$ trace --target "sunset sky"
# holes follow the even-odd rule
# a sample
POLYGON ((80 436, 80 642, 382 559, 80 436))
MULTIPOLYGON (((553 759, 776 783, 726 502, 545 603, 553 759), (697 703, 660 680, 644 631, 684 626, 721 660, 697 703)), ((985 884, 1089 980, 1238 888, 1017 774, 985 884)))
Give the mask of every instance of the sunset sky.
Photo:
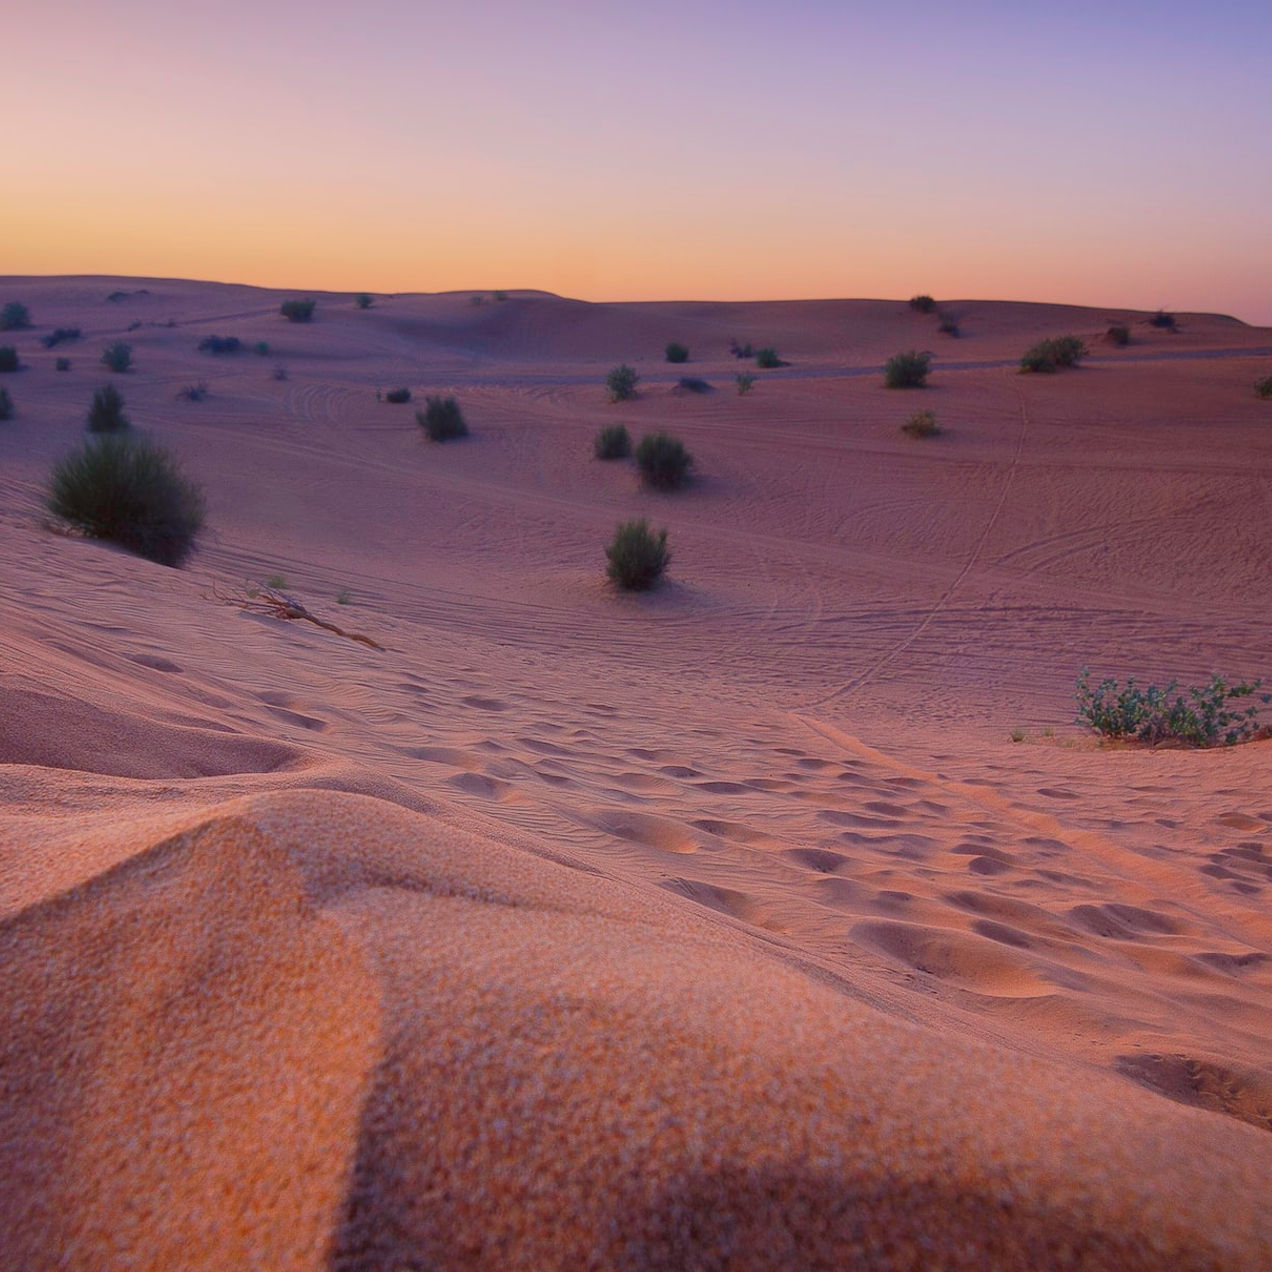
POLYGON ((1226 312, 1272 325, 1272 75, 1272 4, 1125 0, 1029 6, 1013 3, 854 4, 846 0, 516 3, 512 0, 360 0, 223 0, 211 6, 160 0, 49 0, 21 6, 5 23, 7 112, 0 273, 176 276, 290 287, 399 291, 535 287, 588 299, 887 297, 1003 298, 1226 312))

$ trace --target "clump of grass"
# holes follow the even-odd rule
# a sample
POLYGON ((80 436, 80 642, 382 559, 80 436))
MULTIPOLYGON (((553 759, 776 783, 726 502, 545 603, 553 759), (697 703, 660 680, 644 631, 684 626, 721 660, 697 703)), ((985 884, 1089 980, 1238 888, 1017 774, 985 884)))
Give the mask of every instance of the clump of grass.
POLYGON ((361 310, 366 310, 372 307, 374 299, 369 293, 361 293, 355 296, 354 301, 357 308, 361 310))
POLYGON ((942 314, 937 328, 941 334, 945 334, 955 338, 959 337, 960 333, 960 328, 956 319, 952 316, 947 314, 942 314))
POLYGON ((635 451, 636 461, 646 484, 657 489, 670 491, 678 488, 686 482, 693 463, 692 456, 678 439, 664 432, 644 436, 635 451))
POLYGON ((637 372, 625 363, 611 369, 606 378, 605 385, 612 403, 633 399, 637 396, 636 388, 639 378, 637 372))
POLYGON ((930 354, 911 350, 895 354, 885 365, 885 382, 888 388, 913 388, 924 387, 930 368, 930 354))
POLYGON ((705 379, 694 377, 683 377, 678 381, 674 391, 682 393, 705 394, 712 391, 712 386, 705 379))
POLYGON ((23 302, 13 301, 5 304, 0 310, 0 331, 12 331, 31 327, 31 316, 28 308, 23 302))
POLYGON ((62 343, 81 339, 81 329, 75 328, 58 328, 41 338, 42 346, 46 349, 51 349, 62 343))
POLYGON ((1148 319, 1149 324, 1155 328, 1173 331, 1178 329, 1177 319, 1175 315, 1163 309, 1160 309, 1148 319))
POLYGON ((387 391, 384 395, 384 400, 393 404, 403 404, 408 403, 411 399, 411 390, 407 387, 401 387, 387 391))
POLYGON ((0 373, 8 373, 17 372, 20 368, 20 362, 16 348, 12 346, 0 346, 0 373))
POLYGON ((14 404, 8 390, 4 388, 0 388, 0 421, 7 421, 11 419, 15 412, 14 404))
POLYGON ((747 360, 754 356, 754 351, 751 343, 741 344, 735 339, 730 339, 730 353, 738 359, 747 360))
POLYGON ((1268 376, 1255 381, 1254 388, 1256 395, 1261 399, 1265 399, 1272 398, 1272 376, 1268 376))
POLYGON ((939 436, 942 431, 937 422, 935 414, 932 410, 925 410, 914 413, 901 427, 901 431, 915 438, 929 438, 939 436))
POLYGON ((1152 685, 1142 691, 1130 677, 1123 688, 1115 679, 1106 679, 1093 689, 1089 685, 1089 669, 1083 668, 1077 680, 1078 721, 1113 739, 1134 739, 1154 745, 1168 741, 1199 747, 1238 744, 1263 734, 1257 722, 1258 704, 1272 703, 1272 693, 1260 693, 1262 680, 1232 684, 1216 674, 1204 685, 1189 687, 1186 697, 1177 692, 1178 680, 1160 689, 1152 685))
POLYGON ((132 365, 132 346, 123 342, 114 342, 103 351, 100 361, 115 373, 126 373, 132 365))
POLYGON ((1053 373, 1062 367, 1074 367, 1088 353, 1087 348, 1081 339, 1073 335, 1060 337, 1041 341, 1026 352, 1021 358, 1021 371, 1033 373, 1053 373))
POLYGON ((1109 327, 1106 333, 1107 341, 1117 347, 1124 347, 1130 344, 1131 338, 1130 327, 1124 324, 1114 324, 1109 327))
POLYGON ((71 371, 71 360, 67 357, 58 357, 55 361, 55 370, 59 372, 71 371))
POLYGON ((682 343, 674 341, 667 344, 665 350, 666 362, 679 364, 687 362, 689 355, 689 348, 682 343))
POLYGON ((744 395, 752 389, 757 378, 751 373, 738 373, 735 378, 737 389, 739 395, 744 395))
POLYGON ((179 566, 191 552, 204 520, 204 505, 201 490, 185 478, 171 456, 144 438, 127 435, 98 438, 58 462, 51 475, 47 495, 48 511, 88 536, 113 542, 138 555, 167 566, 179 566))
POLYGON ((197 351, 214 355, 227 355, 239 353, 243 350, 243 343, 239 338, 210 335, 201 340, 197 351))
POLYGON ((650 589, 663 574, 671 559, 667 546, 667 532, 665 528, 655 535, 644 518, 619 524, 610 543, 604 550, 608 559, 607 576, 622 590, 641 591, 650 589))
POLYGON ((291 322, 296 323, 306 323, 312 321, 316 306, 316 301, 312 299, 290 299, 282 302, 279 313, 291 322))
POLYGON ((99 433, 112 433, 121 432, 129 428, 129 421, 123 410, 124 402, 122 396, 112 384, 108 384, 94 392, 87 416, 86 425, 88 432, 99 433))
POLYGON ((909 302, 910 308, 918 312, 925 314, 930 314, 936 310, 936 302, 932 296, 924 294, 912 296, 909 302))
POLYGON ((284 575, 280 573, 274 573, 267 578, 265 584, 266 587, 277 590, 287 588, 288 584, 284 575))
POLYGON ((187 384, 179 390, 176 395, 177 399, 197 402, 206 399, 209 393, 209 387, 206 381, 187 384))
POLYGON ((337 593, 335 599, 336 603, 343 606, 351 604, 352 596, 349 588, 343 586, 337 593))
POLYGON ((1025 737, 1025 733, 1023 729, 1015 728, 1010 732, 1010 740, 1014 743, 1020 743, 1024 741, 1025 737))
POLYGON ((416 413, 417 421, 431 441, 442 442, 467 436, 469 431, 458 404, 453 397, 428 396, 425 409, 416 413))
POLYGON ((756 366, 762 369, 773 369, 786 365, 779 357, 774 347, 766 347, 756 351, 755 358, 756 366))
POLYGON ((631 439, 625 424, 619 424, 602 427, 594 438, 593 447, 595 457, 599 460, 612 460, 626 458, 631 452, 631 439))

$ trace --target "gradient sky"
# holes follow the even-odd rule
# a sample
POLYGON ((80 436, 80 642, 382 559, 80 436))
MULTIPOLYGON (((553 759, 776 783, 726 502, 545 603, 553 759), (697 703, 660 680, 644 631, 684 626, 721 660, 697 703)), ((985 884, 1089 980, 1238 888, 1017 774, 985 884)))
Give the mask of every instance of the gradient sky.
POLYGON ((1226 312, 1272 325, 1272 3, 1076 0, 1063 4, 707 0, 564 3, 284 0, 44 0, 21 5, 5 24, 5 80, 10 103, 3 158, 8 193, 0 208, 0 273, 171 275, 297 288, 415 291, 533 287, 588 299, 887 297, 1003 298, 1226 312))

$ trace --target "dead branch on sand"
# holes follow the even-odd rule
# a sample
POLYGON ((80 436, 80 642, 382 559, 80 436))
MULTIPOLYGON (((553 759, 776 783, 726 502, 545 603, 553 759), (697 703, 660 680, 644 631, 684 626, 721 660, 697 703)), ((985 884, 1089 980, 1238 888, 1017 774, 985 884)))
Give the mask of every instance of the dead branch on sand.
POLYGON ((267 586, 256 588, 245 587, 242 593, 222 594, 214 584, 212 591, 213 598, 221 603, 234 605, 245 611, 263 614, 280 619, 306 621, 322 629, 384 653, 386 648, 370 637, 360 633, 348 631, 315 615, 296 599, 281 591, 267 586))

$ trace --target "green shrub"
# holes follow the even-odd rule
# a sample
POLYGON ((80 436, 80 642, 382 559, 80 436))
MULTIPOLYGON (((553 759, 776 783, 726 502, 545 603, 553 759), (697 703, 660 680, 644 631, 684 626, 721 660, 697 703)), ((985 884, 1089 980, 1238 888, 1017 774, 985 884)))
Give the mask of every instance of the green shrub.
POLYGON ((89 432, 106 433, 119 432, 129 428, 129 421, 123 411, 123 398, 112 384, 108 384, 94 393, 87 416, 87 428, 89 432))
POLYGON ((374 299, 370 294, 362 293, 355 296, 354 301, 357 308, 361 310, 369 309, 374 304, 374 299))
POLYGON ((896 354, 885 364, 885 382, 888 388, 911 388, 924 387, 930 367, 930 354, 911 350, 896 354))
POLYGON ((209 395, 209 386, 205 381, 188 384, 179 390, 176 395, 177 399, 195 402, 204 400, 209 395))
POLYGON ((312 299, 290 299, 283 302, 280 307, 280 314, 293 323, 306 323, 312 320, 317 303, 312 299))
POLYGON ((755 360, 757 367, 764 369, 773 369, 786 365, 778 356, 776 349, 772 347, 766 347, 756 351, 755 360))
POLYGON ((739 395, 744 395, 750 391, 755 384, 756 378, 753 374, 747 373, 740 373, 735 376, 737 388, 739 395))
POLYGON ((1075 366, 1088 353, 1084 342, 1076 336, 1068 335, 1039 342, 1023 355, 1021 361, 1021 372, 1054 373, 1058 368, 1075 366))
POLYGON ((59 328, 41 338, 41 343, 45 349, 52 349, 61 343, 79 339, 82 333, 78 328, 59 328))
POLYGON ((1177 320, 1175 315, 1164 310, 1160 309, 1147 321, 1155 328, 1173 331, 1177 330, 1177 320))
POLYGON ((30 312, 24 303, 14 301, 5 304, 0 311, 0 331, 10 331, 23 329, 31 326, 30 312))
POLYGON ((635 457, 645 482, 652 487, 663 490, 675 490, 686 481, 693 462, 690 454, 679 440, 664 432, 644 436, 635 451, 635 457))
POLYGON ((1109 327, 1106 334, 1106 339, 1112 344, 1119 347, 1124 347, 1130 344, 1131 336, 1129 326, 1122 324, 1114 324, 1109 327))
POLYGON ((600 460, 611 460, 625 458, 631 453, 631 442, 629 432, 624 424, 602 427, 594 439, 593 448, 595 457, 600 460))
POLYGON ((1255 381, 1254 388, 1257 396, 1261 399, 1265 399, 1272 398, 1272 376, 1268 376, 1255 381))
POLYGON ((214 355, 226 355, 240 353, 244 347, 240 338, 211 335, 201 340, 197 351, 214 355))
POLYGON ((90 537, 111 541, 138 555, 167 566, 179 566, 190 553, 205 516, 201 490, 185 478, 168 454, 141 437, 120 436, 98 438, 61 460, 52 471, 47 496, 48 511, 90 537))
POLYGON ((411 399, 411 390, 407 387, 401 387, 386 392, 384 396, 385 401, 394 404, 403 404, 408 403, 411 399))
POLYGON ((0 388, 0 421, 8 421, 13 417, 15 410, 13 402, 8 390, 4 388, 0 388))
POLYGON ((617 402, 631 399, 636 397, 636 387, 639 377, 633 368, 624 363, 612 369, 608 374, 606 380, 606 387, 612 402, 617 402))
POLYGON ((918 438, 928 438, 938 436, 942 431, 937 423, 935 414, 930 409, 914 413, 901 427, 901 430, 911 436, 918 438))
POLYGON ((932 296, 924 294, 912 297, 909 302, 910 308, 918 312, 925 314, 930 314, 936 310, 936 302, 932 296))
POLYGON ((21 368, 16 348, 12 346, 0 346, 0 373, 7 373, 16 372, 21 368))
POLYGON ((959 325, 956 319, 949 315, 941 315, 938 327, 939 332, 956 338, 960 336, 960 330, 959 325))
POLYGON ((66 357, 58 357, 55 361, 55 370, 59 372, 65 372, 71 370, 71 360, 66 357))
POLYGON ((105 349, 100 360, 105 365, 111 370, 117 373, 123 373, 128 371, 132 363, 132 346, 123 342, 115 342, 105 349))
POLYGON ((1202 748, 1218 744, 1233 745, 1263 734, 1257 722, 1258 704, 1272 703, 1272 693, 1260 693, 1261 680, 1231 684, 1216 674, 1205 685, 1189 687, 1186 696, 1177 693, 1177 680, 1160 689, 1152 685, 1141 691, 1130 677, 1123 688, 1112 678, 1102 681, 1093 691, 1089 684, 1089 669, 1083 668, 1077 681, 1078 720, 1110 738, 1139 740, 1154 745, 1168 740, 1202 748))
POLYGON ((605 550, 608 560, 607 575, 620 589, 637 591, 648 590, 663 574, 671 558, 666 546, 667 532, 665 528, 656 535, 650 529, 645 519, 618 524, 610 543, 605 550))
POLYGON ((430 440, 440 442, 463 437, 468 435, 468 428, 456 400, 452 397, 430 396, 426 398, 426 409, 416 413, 417 421, 424 430, 430 440))
POLYGON ((666 362, 679 364, 687 362, 689 355, 689 348, 682 343, 673 341, 666 345, 665 352, 666 362))
POLYGON ((712 386, 704 379, 696 377, 682 377, 674 387, 672 392, 683 393, 690 393, 699 395, 708 393, 712 391, 712 386))

